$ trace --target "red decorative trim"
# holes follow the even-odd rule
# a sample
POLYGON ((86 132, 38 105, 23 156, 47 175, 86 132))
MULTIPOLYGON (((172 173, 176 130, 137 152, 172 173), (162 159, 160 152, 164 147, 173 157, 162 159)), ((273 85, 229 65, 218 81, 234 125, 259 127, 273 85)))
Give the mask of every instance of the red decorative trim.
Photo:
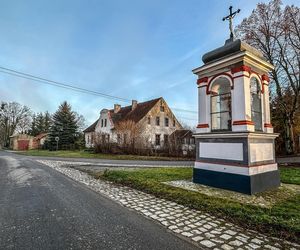
POLYGON ((268 123, 265 123, 264 126, 266 128, 273 128, 272 124, 268 123))
POLYGON ((201 83, 208 82, 208 77, 204 77, 197 80, 197 85, 200 85, 201 83))
POLYGON ((233 77, 233 79, 240 78, 241 77, 245 77, 250 78, 250 76, 244 75, 241 75, 233 77))
POLYGON ((208 87, 207 86, 207 85, 199 85, 198 88, 208 87))
POLYGON ((269 84, 270 80, 270 79, 268 75, 264 74, 262 76, 262 81, 267 81, 269 84))
POLYGON ((253 122, 249 120, 239 120, 237 121, 233 121, 232 125, 254 125, 254 122, 253 122))
POLYGON ((211 78, 207 86, 207 88, 206 92, 208 96, 211 92, 210 91, 210 86, 212 82, 213 81, 218 77, 219 77, 223 75, 229 77, 231 80, 231 85, 233 89, 233 77, 229 74, 225 72, 215 75, 213 78, 211 78))
POLYGON ((207 124, 199 124, 198 123, 197 128, 209 128, 209 125, 207 124))
POLYGON ((243 65, 241 66, 239 66, 231 69, 231 73, 234 74, 239 72, 244 71, 248 72, 250 75, 251 71, 251 68, 249 66, 243 65))
POLYGON ((213 161, 215 162, 203 160, 196 160, 195 162, 203 163, 207 163, 214 164, 223 165, 239 167, 245 167, 247 168, 258 167, 266 165, 274 164, 276 163, 266 163, 262 164, 258 162, 253 165, 249 165, 241 164, 233 162, 221 162, 213 161))

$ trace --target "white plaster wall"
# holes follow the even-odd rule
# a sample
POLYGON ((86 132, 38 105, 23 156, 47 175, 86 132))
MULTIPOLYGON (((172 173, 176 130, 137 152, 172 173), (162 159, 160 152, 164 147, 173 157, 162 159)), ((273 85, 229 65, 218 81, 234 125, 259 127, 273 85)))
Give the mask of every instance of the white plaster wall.
POLYGON ((199 145, 199 157, 208 158, 220 159, 233 160, 237 160, 242 161, 243 159, 243 143, 216 143, 204 142, 200 142, 199 145))
POLYGON ((252 163, 261 161, 265 161, 274 160, 274 148, 273 143, 250 143, 249 147, 250 155, 250 162, 252 163))
POLYGON ((93 132, 89 132, 84 134, 85 136, 85 146, 86 148, 90 148, 94 146, 91 142, 91 140, 93 132), (89 141, 88 139, 89 136, 89 141))
POLYGON ((213 171, 227 173, 243 175, 249 176, 257 174, 266 173, 264 172, 274 171, 278 169, 277 164, 271 164, 256 166, 252 167, 242 166, 234 166, 218 164, 202 162, 195 162, 195 163, 194 167, 198 169, 208 170, 213 171))
POLYGON ((198 94, 199 99, 198 114, 199 119, 199 124, 209 123, 208 122, 206 118, 206 112, 207 104, 206 97, 207 99, 206 91, 206 87, 202 87, 198 89, 199 96, 198 94))

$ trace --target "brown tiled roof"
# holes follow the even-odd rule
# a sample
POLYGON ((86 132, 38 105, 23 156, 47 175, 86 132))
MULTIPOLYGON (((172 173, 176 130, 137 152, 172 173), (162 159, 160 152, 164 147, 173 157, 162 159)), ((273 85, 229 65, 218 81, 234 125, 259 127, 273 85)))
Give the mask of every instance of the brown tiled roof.
POLYGON ((121 121, 132 120, 136 122, 140 121, 154 106, 156 103, 162 99, 162 97, 140 103, 137 103, 137 107, 133 110, 131 105, 129 106, 122 107, 118 113, 114 113, 114 110, 109 110, 113 123, 115 124, 121 121))
POLYGON ((98 118, 95 122, 83 131, 85 133, 90 132, 94 132, 95 130, 96 125, 99 119, 98 118))
MULTIPOLYGON (((134 120, 132 121, 137 122, 139 121, 153 108, 156 103, 162 99, 162 97, 140 103, 137 103, 137 107, 133 110, 132 109, 132 105, 128 106, 121 107, 121 108, 118 113, 114 113, 114 109, 109 110, 110 116, 112 120, 113 123, 116 124, 119 122, 129 120, 134 120)), ((96 121, 90 126, 83 131, 84 133, 91 132, 95 131, 95 128, 97 123, 99 119, 96 121)))
POLYGON ((36 138, 33 139, 38 140, 42 139, 42 138, 47 136, 49 134, 47 133, 42 133, 40 134, 34 137, 36 138))

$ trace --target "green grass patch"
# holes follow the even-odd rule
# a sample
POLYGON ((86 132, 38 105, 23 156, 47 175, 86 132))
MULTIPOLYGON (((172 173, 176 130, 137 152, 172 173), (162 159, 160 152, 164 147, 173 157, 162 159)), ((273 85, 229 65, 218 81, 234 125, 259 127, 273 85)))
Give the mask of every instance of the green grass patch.
MULTIPOLYGON (((162 183, 163 182, 186 179, 191 179, 192 175, 192 168, 152 168, 150 169, 126 170, 107 170, 103 173, 91 173, 96 178, 102 178, 120 184, 132 187, 154 195, 158 197, 167 199, 192 208, 204 211, 223 218, 231 222, 237 223, 243 227, 257 230, 264 233, 294 241, 299 242, 300 237, 300 196, 298 192, 291 196, 286 199, 278 198, 278 202, 270 208, 261 207, 250 204, 243 204, 239 202, 224 198, 209 196, 201 193, 170 186, 162 183)), ((285 183, 298 183, 299 179, 299 173, 300 169, 295 169, 295 176, 289 169, 281 168, 281 175, 285 183)), ((263 195, 269 196, 275 193, 269 191, 263 195)))
POLYGON ((26 151, 15 151, 15 153, 31 156, 38 156, 55 157, 76 158, 90 158, 103 159, 124 160, 142 160, 163 161, 174 161, 172 160, 181 161, 186 161, 190 159, 183 158, 167 157, 155 156, 151 156, 129 155, 109 154, 105 154, 95 153, 81 150, 73 150, 75 151, 67 150, 50 151, 48 150, 30 150, 26 151))
MULTIPOLYGON (((282 182, 284 183, 295 184, 300 185, 300 168, 298 167, 281 167, 279 168, 280 172, 280 177, 282 182)), ((300 211, 299 212, 300 214, 300 211)))

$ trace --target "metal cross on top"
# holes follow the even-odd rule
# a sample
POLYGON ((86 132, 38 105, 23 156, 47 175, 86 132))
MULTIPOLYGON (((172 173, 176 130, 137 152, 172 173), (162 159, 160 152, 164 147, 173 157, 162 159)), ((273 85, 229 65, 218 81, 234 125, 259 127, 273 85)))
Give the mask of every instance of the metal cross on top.
POLYGON ((229 20, 230 37, 230 38, 232 41, 234 36, 233 33, 233 18, 234 18, 236 14, 240 12, 240 9, 236 10, 238 11, 232 12, 232 8, 234 7, 230 6, 229 8, 230 12, 230 14, 222 19, 224 20, 222 21, 229 20))

